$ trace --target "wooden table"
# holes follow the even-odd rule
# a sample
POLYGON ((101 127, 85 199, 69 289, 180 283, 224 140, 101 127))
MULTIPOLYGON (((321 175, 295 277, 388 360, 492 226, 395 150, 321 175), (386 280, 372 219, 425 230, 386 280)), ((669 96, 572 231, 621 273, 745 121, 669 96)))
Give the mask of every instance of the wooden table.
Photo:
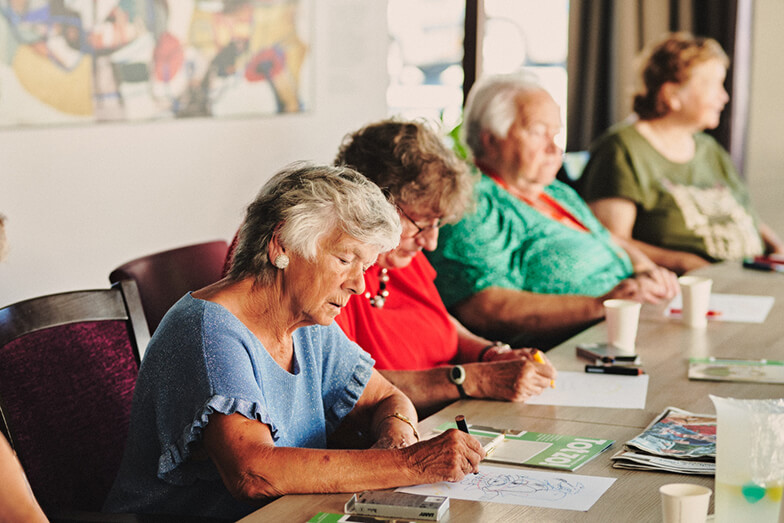
MULTIPOLYGON (((715 411, 707 394, 740 398, 784 398, 784 385, 721 382, 689 381, 687 377, 687 358, 703 356, 784 359, 784 276, 777 273, 766 273, 744 269, 737 263, 711 265, 694 273, 714 278, 713 292, 734 294, 771 295, 777 299, 764 324, 731 323, 711 320, 705 330, 690 329, 679 322, 665 317, 653 306, 643 306, 637 338, 637 352, 650 379, 645 409, 612 409, 531 405, 475 400, 458 401, 420 423, 421 432, 425 433, 463 413, 471 423, 484 425, 616 440, 613 447, 579 469, 578 474, 613 477, 618 479, 588 512, 581 512, 450 499, 449 523, 509 521, 570 522, 661 521, 658 487, 667 483, 686 482, 713 487, 713 477, 612 469, 610 457, 623 443, 638 434, 668 405, 696 412, 711 413, 715 411)), ((287 495, 242 519, 242 523, 276 521, 304 522, 319 512, 342 513, 344 504, 350 494, 329 495, 287 495)), ((548 356, 559 370, 582 372, 585 362, 574 355, 576 343, 606 340, 605 324, 601 323, 581 333, 548 352, 548 356)))

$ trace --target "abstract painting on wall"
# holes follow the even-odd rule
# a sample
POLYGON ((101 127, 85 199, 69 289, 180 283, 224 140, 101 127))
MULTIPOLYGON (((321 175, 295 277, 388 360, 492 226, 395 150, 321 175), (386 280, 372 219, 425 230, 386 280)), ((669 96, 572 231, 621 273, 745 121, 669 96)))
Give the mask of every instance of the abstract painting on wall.
POLYGON ((312 60, 309 51, 312 29, 312 0, 0 0, 0 127, 204 117, 251 116, 305 111, 311 107, 312 60))

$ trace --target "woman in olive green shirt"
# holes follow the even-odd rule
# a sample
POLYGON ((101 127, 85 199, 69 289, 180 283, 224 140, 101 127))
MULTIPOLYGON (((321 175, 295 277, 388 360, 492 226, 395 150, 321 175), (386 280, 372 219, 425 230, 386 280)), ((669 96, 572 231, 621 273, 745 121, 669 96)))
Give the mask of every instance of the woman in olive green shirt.
POLYGON ((729 99, 723 85, 729 60, 717 42, 677 32, 651 47, 642 73, 644 90, 635 97, 634 108, 639 120, 614 127, 591 147, 591 158, 580 180, 580 191, 600 221, 612 232, 631 241, 654 261, 680 274, 715 261, 738 259, 769 252, 784 253, 784 245, 771 229, 759 221, 752 210, 747 190, 737 173, 728 154, 715 140, 701 131, 717 127, 721 112, 729 99))

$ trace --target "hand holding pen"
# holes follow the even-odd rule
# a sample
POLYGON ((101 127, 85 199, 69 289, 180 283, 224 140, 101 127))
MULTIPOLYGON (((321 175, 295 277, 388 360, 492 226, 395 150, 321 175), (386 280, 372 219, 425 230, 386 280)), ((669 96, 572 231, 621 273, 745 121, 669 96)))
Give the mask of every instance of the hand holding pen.
POLYGON ((466 391, 472 397, 521 402, 540 394, 551 385, 557 374, 556 370, 548 360, 536 349, 518 349, 519 358, 508 359, 465 365, 467 374, 464 386, 466 391))
MULTIPOLYGON (((546 364, 546 362, 542 351, 537 349, 533 349, 532 355, 535 362, 542 364, 546 364)), ((555 380, 551 378, 550 382, 550 386, 551 388, 555 388, 555 380)))
POLYGON ((423 440, 415 444, 395 451, 401 454, 402 462, 412 469, 413 476, 417 484, 436 483, 443 481, 453 482, 462 480, 466 475, 472 472, 478 472, 479 463, 486 455, 479 441, 474 437, 461 431, 449 430, 434 437, 423 440))
MULTIPOLYGON (((504 439, 504 432, 498 432, 497 436, 483 446, 483 450, 486 452, 486 457, 490 455, 504 439)), ((460 431, 465 433, 470 434, 464 415, 456 415, 455 420, 457 427, 460 431)))

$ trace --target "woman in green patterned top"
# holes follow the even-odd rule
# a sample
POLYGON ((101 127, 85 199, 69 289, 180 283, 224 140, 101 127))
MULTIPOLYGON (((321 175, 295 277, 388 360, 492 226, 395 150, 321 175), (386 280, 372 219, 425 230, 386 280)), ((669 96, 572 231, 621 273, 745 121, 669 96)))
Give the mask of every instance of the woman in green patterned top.
POLYGON ((739 259, 769 252, 784 253, 784 244, 769 227, 759 221, 751 206, 749 195, 728 154, 713 138, 702 131, 718 126, 721 113, 729 97, 723 86, 729 59, 716 41, 706 38, 697 38, 685 33, 675 33, 649 47, 642 72, 643 88, 634 98, 634 108, 638 120, 613 127, 591 147, 591 159, 580 180, 581 192, 600 221, 614 233, 631 241, 654 261, 680 274, 715 261, 739 259))
POLYGON ((555 138, 561 131, 560 109, 546 90, 520 76, 491 76, 476 84, 469 95, 464 122, 467 143, 483 176, 477 185, 477 208, 456 224, 442 228, 439 248, 428 256, 438 273, 436 284, 446 305, 469 328, 504 340, 551 345, 603 318, 603 301, 611 297, 653 302, 670 299, 677 293, 676 275, 657 266, 638 250, 616 242, 572 189, 554 179, 562 163, 562 151, 555 138))

